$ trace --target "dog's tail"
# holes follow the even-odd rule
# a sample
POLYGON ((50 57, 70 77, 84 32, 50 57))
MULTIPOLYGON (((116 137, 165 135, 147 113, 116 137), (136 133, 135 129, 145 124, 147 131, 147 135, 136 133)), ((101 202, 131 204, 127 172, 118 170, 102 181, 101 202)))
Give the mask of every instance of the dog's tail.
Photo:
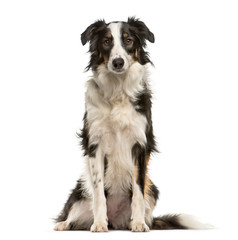
POLYGON ((179 229, 211 229, 215 227, 211 225, 203 223, 199 221, 193 216, 185 214, 179 214, 177 215, 166 215, 154 218, 152 224, 152 229, 155 230, 160 230, 179 229))

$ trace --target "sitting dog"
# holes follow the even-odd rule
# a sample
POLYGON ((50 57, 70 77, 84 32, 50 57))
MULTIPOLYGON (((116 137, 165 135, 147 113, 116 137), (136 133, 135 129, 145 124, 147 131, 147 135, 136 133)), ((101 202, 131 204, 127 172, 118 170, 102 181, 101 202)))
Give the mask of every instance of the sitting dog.
POLYGON ((56 220, 55 230, 90 230, 94 232, 105 232, 109 229, 130 230, 136 232, 150 231, 148 229, 185 229, 190 227, 185 224, 184 215, 168 215, 154 218, 152 213, 158 199, 159 191, 148 176, 148 167, 151 153, 156 151, 156 144, 153 131, 151 112, 151 92, 148 80, 148 66, 151 62, 148 54, 145 50, 146 41, 154 43, 154 35, 143 22, 133 17, 126 22, 113 22, 106 24, 104 20, 98 20, 87 28, 81 35, 81 39, 83 46, 89 41, 89 51, 91 55, 87 70, 92 70, 93 75, 87 83, 87 89, 85 99, 86 105, 83 129, 79 135, 86 160, 86 171, 77 183, 62 211, 56 220))

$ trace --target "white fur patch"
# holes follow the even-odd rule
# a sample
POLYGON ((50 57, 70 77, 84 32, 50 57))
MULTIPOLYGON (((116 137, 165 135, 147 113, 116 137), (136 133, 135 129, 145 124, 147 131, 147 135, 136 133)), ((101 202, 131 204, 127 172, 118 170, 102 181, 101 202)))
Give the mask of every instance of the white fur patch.
POLYGON ((185 214, 181 214, 178 216, 179 222, 180 224, 190 229, 215 229, 213 228, 215 227, 210 224, 204 223, 200 221, 195 217, 191 215, 185 214))
POLYGON ((118 22, 120 23, 113 23, 109 24, 108 28, 111 30, 111 33, 113 37, 113 44, 114 44, 110 54, 108 65, 108 69, 112 72, 116 73, 113 69, 112 63, 114 59, 118 58, 122 58, 124 61, 123 71, 127 71, 130 66, 131 66, 132 62, 131 56, 127 54, 127 53, 123 47, 122 48, 121 39, 121 34, 122 36, 121 29, 122 23, 118 22))
POLYGON ((67 219, 67 224, 69 224, 72 222, 77 222, 78 224, 85 225, 93 221, 93 213, 91 207, 91 200, 87 200, 87 201, 82 200, 78 202, 76 202, 74 203, 70 211, 69 215, 67 219))
POLYGON ((74 203, 70 210, 69 214, 66 221, 58 222, 55 227, 54 230, 56 231, 60 231, 69 230, 70 228, 70 224, 73 223, 79 226, 83 229, 88 229, 88 225, 89 227, 92 223, 94 218, 93 216, 92 205, 92 200, 88 199, 89 200, 82 200, 74 203))

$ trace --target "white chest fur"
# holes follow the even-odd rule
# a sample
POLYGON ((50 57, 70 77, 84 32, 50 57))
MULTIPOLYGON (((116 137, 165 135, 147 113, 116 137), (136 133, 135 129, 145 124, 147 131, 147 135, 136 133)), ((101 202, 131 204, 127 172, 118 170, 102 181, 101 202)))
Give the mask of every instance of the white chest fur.
POLYGON ((91 96, 93 96, 93 102, 92 98, 88 97, 87 106, 87 117, 89 128, 90 144, 100 144, 101 148, 103 148, 106 154, 111 154, 111 153, 115 147, 115 144, 129 144, 132 148, 131 144, 138 142, 143 145, 146 141, 145 132, 147 122, 145 116, 136 111, 135 108, 128 97, 124 94, 122 94, 120 99, 112 103, 106 101, 96 90, 94 85, 94 91, 91 90, 91 96))
POLYGON ((103 137, 101 138, 102 144, 106 154, 111 154, 114 150, 117 145, 122 147, 126 145, 130 148, 137 142, 143 145, 146 141, 145 134, 146 121, 145 117, 140 114, 136 112, 134 108, 127 98, 122 102, 116 104, 112 106, 108 113, 104 118, 104 120, 101 124, 102 129, 104 129, 103 137))

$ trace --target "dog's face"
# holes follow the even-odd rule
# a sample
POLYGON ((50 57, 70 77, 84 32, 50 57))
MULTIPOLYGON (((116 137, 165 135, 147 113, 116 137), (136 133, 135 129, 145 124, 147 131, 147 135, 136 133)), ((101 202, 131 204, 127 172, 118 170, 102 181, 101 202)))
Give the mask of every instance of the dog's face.
POLYGON ((91 54, 91 58, 87 69, 88 71, 91 67, 95 72, 99 66, 102 65, 109 71, 116 74, 121 74, 126 72, 135 61, 136 61, 143 65, 150 62, 148 55, 144 50, 147 40, 153 43, 154 41, 154 35, 143 22, 137 19, 133 18, 129 18, 127 22, 114 22, 106 24, 104 20, 100 20, 96 22, 91 25, 82 33, 81 38, 82 44, 85 45, 89 40, 90 46, 89 50, 91 54))

